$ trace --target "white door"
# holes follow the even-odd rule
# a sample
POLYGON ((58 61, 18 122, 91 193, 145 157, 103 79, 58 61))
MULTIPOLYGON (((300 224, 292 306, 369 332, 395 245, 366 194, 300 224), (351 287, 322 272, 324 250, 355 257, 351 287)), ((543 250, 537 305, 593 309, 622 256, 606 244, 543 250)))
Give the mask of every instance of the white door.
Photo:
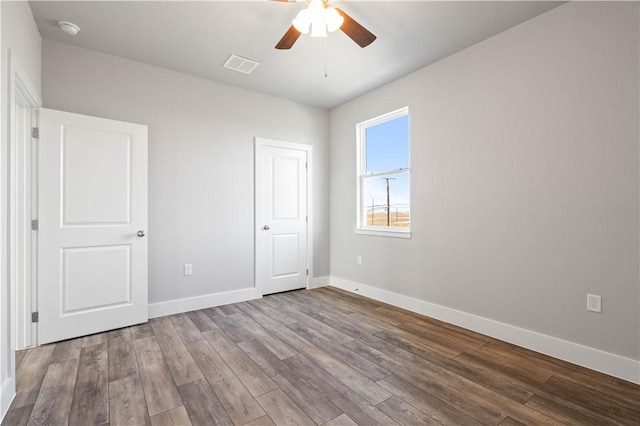
POLYGON ((140 125, 45 109, 40 110, 40 138, 38 144, 38 258, 39 344, 61 340, 144 322, 148 320, 147 282, 147 127, 140 125))
POLYGON ((257 287, 262 289, 262 294, 268 294, 307 287, 308 271, 308 177, 307 168, 311 146, 256 138, 256 273, 257 287))

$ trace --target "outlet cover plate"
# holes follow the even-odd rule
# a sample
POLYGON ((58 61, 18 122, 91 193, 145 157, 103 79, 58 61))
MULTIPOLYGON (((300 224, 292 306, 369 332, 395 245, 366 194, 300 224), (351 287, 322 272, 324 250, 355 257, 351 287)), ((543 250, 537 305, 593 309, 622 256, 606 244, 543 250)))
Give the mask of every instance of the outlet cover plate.
POLYGON ((601 296, 597 295, 589 294, 587 294, 587 310, 590 311, 600 313, 602 312, 601 300, 601 296))
POLYGON ((192 264, 184 264, 184 274, 185 276, 192 275, 193 271, 192 270, 192 264))

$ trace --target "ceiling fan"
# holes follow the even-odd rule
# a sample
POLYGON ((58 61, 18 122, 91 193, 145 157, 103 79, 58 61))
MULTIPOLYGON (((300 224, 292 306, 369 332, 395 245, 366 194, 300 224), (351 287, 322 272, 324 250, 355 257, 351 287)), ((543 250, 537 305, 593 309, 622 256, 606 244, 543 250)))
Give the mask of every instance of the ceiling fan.
MULTIPOLYGON (((303 10, 301 10, 293 21, 291 26, 280 40, 275 47, 277 49, 290 49, 294 44, 302 33, 309 34, 313 37, 326 37, 328 32, 332 32, 338 29, 342 31, 358 45, 363 48, 372 43, 377 37, 339 8, 335 8, 329 5, 329 0, 306 0, 307 4, 303 10)), ((283 2, 295 2, 295 0, 272 0, 283 2)))

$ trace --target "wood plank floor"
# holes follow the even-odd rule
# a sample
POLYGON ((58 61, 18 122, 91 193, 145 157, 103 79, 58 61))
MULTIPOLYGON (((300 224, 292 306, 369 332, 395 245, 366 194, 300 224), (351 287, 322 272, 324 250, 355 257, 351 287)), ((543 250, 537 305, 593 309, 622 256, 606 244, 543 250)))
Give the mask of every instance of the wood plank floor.
POLYGON ((635 385, 403 310, 332 288, 278 294, 257 300, 154 319, 144 324, 17 352, 17 395, 2 425, 114 425, 135 424, 168 425, 244 425, 299 424, 310 425, 445 424, 449 425, 640 424, 640 386, 635 385))

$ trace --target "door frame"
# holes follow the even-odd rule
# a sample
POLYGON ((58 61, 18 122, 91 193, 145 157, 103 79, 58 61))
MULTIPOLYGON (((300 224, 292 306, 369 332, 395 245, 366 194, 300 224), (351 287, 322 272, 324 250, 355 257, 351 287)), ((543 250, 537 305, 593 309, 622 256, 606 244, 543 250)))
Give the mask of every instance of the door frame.
MULTIPOLYGON (((8 258, 9 286, 11 293, 11 350, 15 352, 17 343, 17 333, 23 329, 25 346, 37 346, 37 323, 30 323, 30 313, 36 311, 37 303, 37 266, 35 256, 37 252, 37 233, 32 231, 30 243, 26 250, 20 250, 17 233, 18 226, 29 228, 37 210, 37 183, 35 179, 37 171, 37 152, 35 140, 31 137, 31 159, 24 159, 28 165, 31 180, 29 188, 20 188, 17 177, 18 167, 19 162, 17 141, 18 131, 15 127, 16 107, 17 97, 20 96, 34 111, 30 124, 38 126, 38 110, 42 105, 42 101, 35 87, 30 80, 24 68, 14 53, 9 49, 7 57, 9 62, 8 139, 9 191, 8 202, 9 228, 8 237, 9 243, 8 258), (31 310, 28 315, 18 319, 18 294, 22 294, 26 308, 31 310), (30 270, 31 282, 27 283, 19 280, 19 265, 23 265, 25 271, 30 270), (21 208, 20 199, 31 199, 31 208, 29 212, 23 208, 20 215, 21 208)), ((26 129, 30 133, 32 129, 26 129)))
POLYGON ((306 280, 306 288, 309 289, 313 279, 313 198, 312 194, 313 172, 313 163, 312 159, 313 147, 312 145, 298 143, 259 137, 254 137, 254 247, 254 285, 260 297, 263 295, 263 285, 260 272, 265 267, 264 258, 262 251, 260 232, 262 223, 258 223, 259 221, 258 207, 263 205, 264 201, 264 194, 259 190, 260 186, 258 180, 263 170, 262 166, 263 150, 266 147, 274 147, 302 151, 306 152, 307 158, 307 169, 306 167, 307 180, 306 190, 307 194, 307 203, 306 207, 308 220, 306 225, 307 241, 307 249, 306 264, 309 271, 306 280))

